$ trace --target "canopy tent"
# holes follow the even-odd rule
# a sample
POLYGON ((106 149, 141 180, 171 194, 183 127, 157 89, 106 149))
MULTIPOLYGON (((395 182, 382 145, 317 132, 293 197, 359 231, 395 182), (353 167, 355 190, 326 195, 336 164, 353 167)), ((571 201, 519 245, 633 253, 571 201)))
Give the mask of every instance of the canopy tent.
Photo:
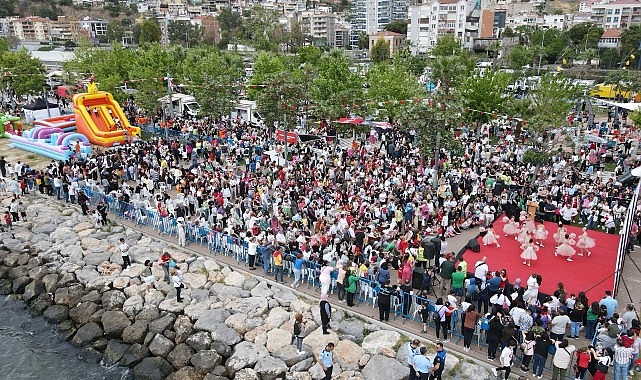
POLYGON ((33 121, 47 118, 51 117, 60 116, 60 112, 57 104, 51 103, 40 97, 33 102, 24 106, 23 111, 25 115, 26 122, 29 124, 33 123, 33 121))
POLYGON ((641 111, 641 103, 632 103, 616 102, 603 99, 592 98, 597 102, 600 102, 604 104, 621 108, 631 111, 641 111))

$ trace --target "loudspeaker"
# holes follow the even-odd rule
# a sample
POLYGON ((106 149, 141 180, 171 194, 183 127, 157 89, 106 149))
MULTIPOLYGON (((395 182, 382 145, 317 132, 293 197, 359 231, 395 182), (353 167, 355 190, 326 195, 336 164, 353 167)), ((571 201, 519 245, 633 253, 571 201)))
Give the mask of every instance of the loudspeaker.
POLYGON ((480 252, 480 246, 477 240, 478 239, 470 239, 467 244, 466 247, 473 252, 480 252))
POLYGON ((427 240, 423 240, 422 243, 424 250, 424 257, 428 260, 433 260, 436 254, 436 252, 434 244, 427 240))
POLYGON ((424 269, 421 267, 416 267, 418 268, 414 268, 412 276, 412 288, 417 289, 422 289, 423 283, 424 269))
POLYGON ((434 248, 437 256, 441 251, 441 239, 437 237, 435 237, 430 240, 433 245, 434 243, 434 248))

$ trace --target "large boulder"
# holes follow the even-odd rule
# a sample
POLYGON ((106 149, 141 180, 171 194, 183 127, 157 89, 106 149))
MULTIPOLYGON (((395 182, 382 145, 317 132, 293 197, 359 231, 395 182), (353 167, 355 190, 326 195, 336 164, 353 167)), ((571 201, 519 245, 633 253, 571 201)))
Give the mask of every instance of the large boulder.
POLYGON ((243 314, 233 314, 225 320, 225 324, 236 331, 239 334, 244 335, 247 331, 247 325, 246 327, 247 317, 243 314))
POLYGON ((194 325, 195 330, 203 331, 207 331, 211 332, 222 323, 231 315, 229 311, 222 308, 217 309, 205 310, 200 316, 194 325))
POLYGON ((251 296, 256 297, 268 298, 273 296, 274 292, 267 283, 263 281, 263 282, 258 283, 250 292, 251 296))
POLYGON ((173 330, 176 334, 175 341, 177 343, 182 343, 186 341, 186 340, 193 331, 193 325, 190 319, 187 316, 181 315, 177 317, 177 318, 173 326, 173 330))
POLYGON ((155 333, 163 333, 170 325, 174 323, 175 319, 175 315, 168 313, 163 316, 149 323, 148 328, 150 332, 155 333))
POLYGON ((62 305, 53 305, 47 308, 43 314, 43 317, 49 322, 54 324, 58 324, 68 318, 68 311, 69 311, 67 307, 62 305))
POLYGON ((104 293, 101 300, 103 309, 106 310, 122 309, 122 307, 127 298, 123 292, 119 290, 109 290, 104 293))
POLYGON ((274 353, 279 352, 282 348, 286 346, 291 345, 291 340, 292 336, 291 332, 281 329, 276 328, 267 332, 267 343, 266 347, 270 353, 274 353))
POLYGON ((136 343, 130 347, 119 362, 120 365, 127 367, 132 367, 136 365, 141 362, 144 358, 148 357, 150 353, 148 348, 146 346, 136 343))
POLYGON ((45 288, 43 282, 38 279, 31 282, 25 287, 24 292, 22 297, 24 302, 29 302, 37 297, 41 293, 45 292, 45 288))
POLYGON ((140 363, 135 366, 134 371, 134 376, 136 380, 164 380, 166 376, 174 370, 174 369, 168 361, 163 358, 159 357, 148 357, 143 359, 140 363))
POLYGON ((71 342, 75 345, 81 347, 86 345, 92 343, 103 336, 103 331, 97 323, 93 322, 89 322, 78 329, 75 334, 71 342))
POLYGON ((196 369, 203 373, 209 373, 217 366, 222 362, 222 358, 216 351, 212 350, 202 350, 196 354, 191 357, 190 362, 196 369))
POLYGON ((92 302, 82 302, 75 307, 69 310, 69 315, 77 324, 81 325, 87 323, 92 315, 99 309, 98 305, 92 302))
POLYGON ((328 335, 324 335, 321 328, 317 328, 306 336, 303 341, 303 345, 311 350, 311 352, 316 353, 321 352, 321 350, 325 348, 328 342, 333 342, 335 343, 339 341, 337 334, 330 330, 328 335))
POLYGON ((233 313, 241 313, 245 315, 249 318, 260 316, 264 314, 268 309, 268 303, 266 299, 257 297, 251 297, 245 298, 236 299, 226 303, 225 308, 229 310, 233 313))
POLYGON ((277 307, 270 310, 269 314, 264 323, 271 328, 275 328, 280 327, 286 322, 290 319, 291 313, 282 307, 277 307))
POLYGON ((221 343, 225 345, 230 346, 234 345, 242 340, 242 337, 233 329, 229 327, 224 323, 220 323, 211 332, 212 341, 221 343))
POLYGON ((245 275, 238 272, 233 271, 227 275, 224 280, 224 283, 227 285, 239 288, 241 288, 246 278, 245 275))
POLYGON ((203 374, 193 367, 187 366, 179 369, 175 372, 169 375, 165 380, 201 380, 204 378, 204 374, 203 374))
POLYGON ((189 365, 191 357, 194 353, 190 346, 186 344, 182 343, 177 345, 176 345, 174 349, 168 354, 167 359, 175 368, 179 368, 184 367, 189 365))
POLYGON ((148 321, 144 320, 137 320, 130 326, 124 329, 122 334, 122 338, 123 342, 130 343, 142 343, 147 331, 148 321))
POLYGON ((262 380, 275 380, 283 377, 288 370, 287 366, 283 360, 269 356, 266 358, 262 359, 255 365, 254 369, 259 375, 262 380))
POLYGON ((201 288, 206 284, 207 280, 207 276, 203 274, 197 273, 185 273, 183 276, 183 281, 185 284, 185 286, 191 289, 196 289, 201 288))
POLYGON ((104 311, 101 320, 105 334, 111 337, 116 338, 120 338, 124 330, 132 324, 129 319, 123 311, 115 310, 104 311))
MULTIPOLYGON (((323 379, 325 375, 323 370, 319 364, 315 363, 308 371, 308 372, 314 380, 318 380, 323 379)), ((342 369, 339 363, 335 363, 333 366, 332 378, 335 378, 343 373, 342 369)), ((371 379, 379 379, 379 377, 374 377, 371 379)))
POLYGON ((340 340, 333 351, 341 365, 344 370, 359 370, 359 362, 361 358, 365 353, 365 350, 363 349, 357 344, 349 340, 340 340))
POLYGON ((83 295, 84 287, 79 284, 75 284, 68 287, 60 288, 55 291, 54 299, 56 304, 63 305, 67 307, 74 307, 80 302, 83 295))
POLYGON ((207 350, 211 348, 212 340, 211 335, 205 331, 200 331, 192 335, 187 338, 186 343, 197 351, 207 350))
POLYGON ((361 345, 364 350, 368 353, 374 355, 378 354, 382 349, 388 349, 393 350, 396 345, 401 338, 401 334, 395 331, 385 330, 379 330, 371 333, 364 338, 361 345))
POLYGON ((255 344, 250 342, 244 341, 235 346, 231 355, 224 364, 228 372, 232 377, 240 370, 247 367, 252 367, 259 361, 269 356, 268 350, 263 346, 255 344))
POLYGON ((155 336, 148 346, 151 353, 156 356, 165 357, 173 350, 175 346, 172 341, 161 334, 156 334, 155 336))
POLYGON ((348 319, 342 321, 338 323, 336 329, 339 334, 344 335, 350 336, 354 337, 357 342, 362 341, 364 336, 364 324, 358 320, 352 319, 348 319))
POLYGON ((365 379, 375 379, 404 380, 407 376, 408 370, 407 366, 402 364, 396 360, 382 355, 374 355, 363 369, 362 374, 365 379))
POLYGON ((279 289, 278 291, 274 293, 273 298, 278 301, 279 304, 284 307, 289 307, 291 303, 298 300, 298 297, 291 290, 287 289, 279 289))
POLYGON ((104 351, 103 360, 109 366, 114 364, 118 362, 124 355, 129 349, 130 345, 122 343, 118 340, 114 339, 110 339, 107 344, 107 346, 104 351))
POLYGON ((141 296, 137 294, 128 298, 123 304, 123 311, 129 318, 133 318, 142 310, 144 305, 144 301, 141 296))

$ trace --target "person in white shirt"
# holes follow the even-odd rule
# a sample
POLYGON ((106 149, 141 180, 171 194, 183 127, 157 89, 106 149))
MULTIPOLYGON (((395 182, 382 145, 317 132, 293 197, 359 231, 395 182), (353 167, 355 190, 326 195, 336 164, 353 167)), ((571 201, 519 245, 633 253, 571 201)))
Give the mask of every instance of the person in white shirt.
MULTIPOLYGON (((256 237, 252 237, 249 239, 248 244, 248 262, 249 268, 250 270, 254 270, 256 269, 254 265, 257 252, 258 244, 256 241, 256 237)), ((248 236, 252 233, 248 232, 248 236)))
POLYGON ((131 265, 130 257, 128 252, 130 248, 128 244, 126 243, 124 238, 120 238, 120 241, 119 250, 121 254, 123 262, 123 270, 127 270, 128 266, 132 266, 131 265))
POLYGON ((174 287, 176 291, 176 301, 178 302, 182 302, 184 298, 181 298, 181 290, 185 287, 183 282, 182 275, 182 274, 178 267, 176 266, 171 272, 171 280, 174 287))
POLYGON ((499 379, 498 371, 504 371, 504 378, 505 380, 509 379, 513 357, 514 347, 517 343, 513 340, 509 340, 507 345, 503 349, 499 358, 501 366, 492 369, 493 374, 499 379))
POLYGON ((551 321, 551 325, 550 336, 551 339, 559 341, 563 340, 564 335, 568 326, 569 326, 571 322, 570 318, 566 315, 563 310, 559 308, 558 311, 558 315, 554 317, 551 321))
POLYGON ((489 268, 486 262, 487 258, 488 257, 483 257, 479 262, 478 260, 475 264, 474 271, 474 277, 476 278, 476 282, 479 287, 486 281, 487 275, 489 268))

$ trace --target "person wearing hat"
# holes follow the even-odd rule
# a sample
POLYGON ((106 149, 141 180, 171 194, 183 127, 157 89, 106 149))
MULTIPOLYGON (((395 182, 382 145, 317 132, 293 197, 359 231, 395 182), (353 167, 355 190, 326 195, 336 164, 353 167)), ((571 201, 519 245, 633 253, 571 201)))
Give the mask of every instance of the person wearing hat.
POLYGON ((186 233, 185 229, 184 218, 180 217, 176 219, 177 227, 176 225, 178 240, 178 245, 182 247, 186 246, 186 233))

